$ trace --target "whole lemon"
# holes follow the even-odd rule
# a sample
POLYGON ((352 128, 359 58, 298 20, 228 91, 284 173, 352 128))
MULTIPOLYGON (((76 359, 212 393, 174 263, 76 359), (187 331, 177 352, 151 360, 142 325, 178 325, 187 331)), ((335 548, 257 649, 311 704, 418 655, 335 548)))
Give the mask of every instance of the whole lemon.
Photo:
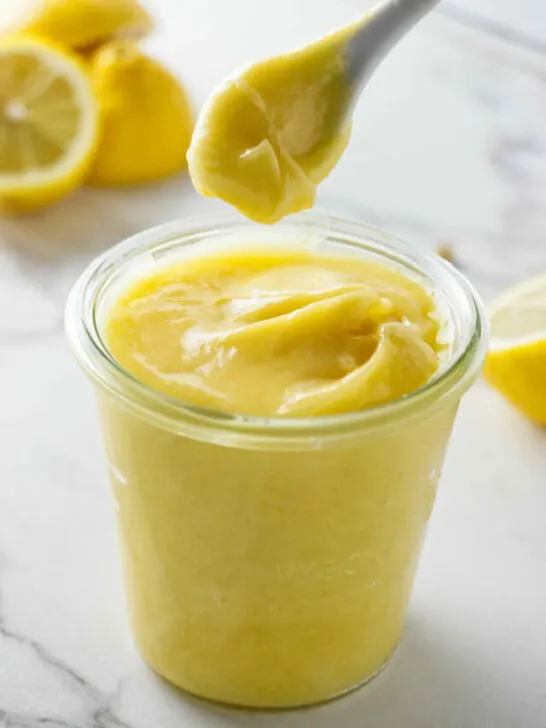
POLYGON ((186 167, 186 153, 190 143, 193 127, 193 116, 188 97, 183 87, 173 74, 157 61, 144 54, 131 41, 117 41, 101 48, 91 60, 91 73, 100 111, 102 126, 102 137, 89 180, 90 184, 101 186, 124 186, 158 180, 178 172, 186 167))
POLYGON ((137 0, 35 0, 31 3, 26 3, 22 20, 16 26, 16 30, 27 34, 38 35, 70 48, 81 49, 121 37, 141 37, 148 34, 153 28, 152 18, 137 0))

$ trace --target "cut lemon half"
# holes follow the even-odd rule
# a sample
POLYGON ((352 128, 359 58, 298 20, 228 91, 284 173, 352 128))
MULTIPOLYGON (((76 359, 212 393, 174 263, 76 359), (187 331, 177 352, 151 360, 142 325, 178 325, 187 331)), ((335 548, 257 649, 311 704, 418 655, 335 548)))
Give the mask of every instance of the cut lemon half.
POLYGON ((485 379, 519 410, 536 423, 546 426, 546 272, 512 289, 495 301, 490 309, 491 343, 484 370, 485 379))
POLYGON ((98 110, 91 84, 84 67, 69 53, 42 40, 25 37, 16 37, 0 42, 0 210, 10 212, 22 212, 42 207, 65 196, 81 184, 88 172, 98 141, 98 110))

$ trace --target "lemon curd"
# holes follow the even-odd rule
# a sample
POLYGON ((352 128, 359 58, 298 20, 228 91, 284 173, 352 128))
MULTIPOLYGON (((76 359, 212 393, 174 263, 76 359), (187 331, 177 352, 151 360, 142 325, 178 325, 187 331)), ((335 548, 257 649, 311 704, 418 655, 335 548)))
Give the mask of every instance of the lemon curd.
POLYGON ((96 383, 105 444, 120 531, 133 633, 144 659, 159 674, 180 687, 205 698, 243 706, 281 708, 312 704, 340 694, 373 677, 388 659, 400 639, 424 533, 432 509, 449 434, 462 393, 476 377, 483 358, 484 337, 480 310, 471 290, 455 271, 428 253, 399 249, 367 227, 315 216, 271 229, 236 220, 212 228, 209 221, 181 223, 136 237, 92 265, 73 291, 67 314, 68 335, 78 358, 96 383))
POLYGON ((420 285, 398 271, 367 261, 322 257, 304 249, 255 248, 189 260, 136 282, 122 295, 108 315, 107 343, 114 356, 130 373, 153 388, 195 404, 224 411, 264 416, 275 415, 308 416, 353 411, 390 401, 421 387, 438 368, 438 322, 431 297, 420 285))
MULTIPOLYGON (((339 692, 380 668, 399 638, 422 529, 430 513, 443 445, 454 409, 408 438, 383 441, 357 449, 309 454, 247 452, 153 435, 146 426, 106 407, 105 422, 110 434, 113 481, 125 543, 137 638, 152 667, 178 685, 211 698, 253 706, 287 706, 316 701, 339 692)), ((422 386, 439 367, 439 324, 430 294, 400 271, 363 259, 319 256, 304 247, 255 247, 187 259, 134 281, 111 306, 106 321, 106 340, 111 353, 126 370, 150 387, 188 402, 228 412, 299 417, 350 412, 398 398, 422 386)))
POLYGON ((346 60, 342 51, 344 43, 361 23, 363 19, 295 52, 262 61, 235 72, 213 92, 200 113, 188 154, 189 170, 194 186, 204 195, 217 197, 236 207, 245 216, 262 223, 273 223, 291 213, 311 208, 315 200, 317 187, 335 167, 350 139, 350 107, 353 89, 347 74, 346 60))

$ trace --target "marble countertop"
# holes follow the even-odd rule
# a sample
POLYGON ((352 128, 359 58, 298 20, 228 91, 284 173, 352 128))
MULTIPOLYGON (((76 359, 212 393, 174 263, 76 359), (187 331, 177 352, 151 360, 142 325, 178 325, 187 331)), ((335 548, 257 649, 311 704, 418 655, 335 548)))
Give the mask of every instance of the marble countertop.
MULTIPOLYGON (((185 698, 153 676, 137 657, 128 632, 118 568, 114 525, 92 393, 67 351, 62 332, 63 307, 68 290, 85 264, 98 252, 131 233, 174 218, 217 208, 194 194, 185 178, 143 190, 114 192, 84 190, 49 212, 23 220, 0 221, 0 728, 485 728, 543 728, 546 724, 546 434, 525 422, 481 382, 467 395, 457 423, 418 578, 406 634, 393 664, 371 687, 321 709, 285 714, 248 714, 216 708, 185 698)), ((386 227, 425 246, 452 245, 457 263, 487 299, 506 286, 546 267, 546 5, 540 0, 447 0, 399 46, 373 78, 359 107, 350 149, 321 191, 319 207, 386 227)), ((272 4, 240 0, 149 0, 160 20, 159 34, 148 45, 185 77, 197 103, 231 67, 250 58, 285 50, 348 20, 367 5, 359 0, 277 0, 272 4)))

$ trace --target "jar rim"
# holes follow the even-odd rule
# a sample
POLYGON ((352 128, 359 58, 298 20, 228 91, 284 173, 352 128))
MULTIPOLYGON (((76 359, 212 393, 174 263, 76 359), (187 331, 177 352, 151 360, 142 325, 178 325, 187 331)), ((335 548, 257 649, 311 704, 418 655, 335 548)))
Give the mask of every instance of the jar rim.
POLYGON ((330 415, 290 418, 279 416, 253 416, 225 412, 192 404, 153 389, 136 378, 120 365, 110 352, 101 337, 96 308, 99 296, 113 276, 140 256, 195 243, 211 236, 224 236, 238 230, 253 230, 259 234, 271 230, 232 213, 186 218, 149 229, 122 241, 91 262, 74 285, 67 302, 65 319, 66 335, 75 357, 94 383, 136 414, 163 429, 200 440, 231 446, 257 448, 265 441, 292 448, 319 447, 325 439, 337 439, 365 430, 379 430, 432 409, 454 392, 458 399, 478 377, 486 352, 488 336, 487 318, 480 297, 465 277, 453 266, 431 251, 402 241, 393 235, 364 223, 306 211, 274 225, 274 234, 313 234, 372 253, 424 276, 445 293, 448 288, 465 318, 458 344, 447 362, 421 387, 398 399, 358 411, 330 415))

